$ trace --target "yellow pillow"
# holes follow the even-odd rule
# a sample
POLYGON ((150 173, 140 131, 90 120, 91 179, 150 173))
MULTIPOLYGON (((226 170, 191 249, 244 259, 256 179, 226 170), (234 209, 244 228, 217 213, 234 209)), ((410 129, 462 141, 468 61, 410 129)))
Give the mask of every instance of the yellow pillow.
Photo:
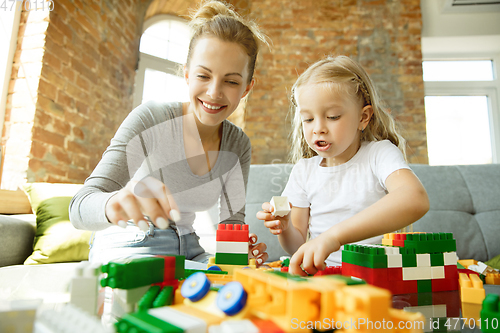
POLYGON ((25 260, 24 265, 33 264, 65 262, 88 260, 90 231, 79 230, 73 227, 69 219, 69 204, 72 198, 83 185, 76 184, 28 183, 23 186, 23 188, 27 194, 33 211, 36 215, 36 229, 33 249, 33 253, 25 260))

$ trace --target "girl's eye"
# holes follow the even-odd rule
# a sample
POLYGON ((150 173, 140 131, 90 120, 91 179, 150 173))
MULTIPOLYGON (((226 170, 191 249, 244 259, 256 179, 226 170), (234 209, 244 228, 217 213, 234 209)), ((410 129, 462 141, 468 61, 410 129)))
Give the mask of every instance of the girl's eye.
POLYGON ((302 121, 307 123, 312 122, 313 119, 311 118, 307 118, 309 119, 303 119, 302 121))
POLYGON ((340 118, 340 116, 330 116, 326 118, 328 118, 328 119, 332 120, 336 120, 340 118))

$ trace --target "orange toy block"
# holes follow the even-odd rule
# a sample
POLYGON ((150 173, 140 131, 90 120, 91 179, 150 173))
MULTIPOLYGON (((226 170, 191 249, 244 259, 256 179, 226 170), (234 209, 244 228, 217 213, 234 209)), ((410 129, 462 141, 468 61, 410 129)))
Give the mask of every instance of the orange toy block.
POLYGON ((389 309, 389 313, 391 317, 391 322, 394 328, 395 328, 394 332, 401 333, 420 333, 424 331, 426 318, 423 314, 419 312, 413 313, 398 309, 393 309, 389 309), (408 324, 411 322, 413 324, 408 324))
POLYGON ((462 316, 464 324, 470 327, 471 328, 480 327, 480 313, 482 306, 482 304, 467 303, 462 302, 461 304, 462 316))
POLYGON ((494 273, 490 273, 486 275, 485 279, 485 283, 487 284, 496 285, 500 285, 500 274, 494 273))
POLYGON ((485 291, 483 285, 483 283, 479 277, 475 274, 471 274, 468 276, 464 273, 459 273, 460 294, 461 298, 461 302, 464 303, 482 304, 485 297, 485 291))

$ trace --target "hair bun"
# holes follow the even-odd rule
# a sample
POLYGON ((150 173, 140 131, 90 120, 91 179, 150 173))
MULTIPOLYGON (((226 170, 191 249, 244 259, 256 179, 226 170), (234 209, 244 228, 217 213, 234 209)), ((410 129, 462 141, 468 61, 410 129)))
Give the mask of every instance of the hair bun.
POLYGON ((191 25, 194 27, 199 26, 219 15, 232 17, 236 19, 239 15, 234 11, 232 6, 223 2, 216 0, 209 0, 201 3, 200 7, 191 15, 191 25))

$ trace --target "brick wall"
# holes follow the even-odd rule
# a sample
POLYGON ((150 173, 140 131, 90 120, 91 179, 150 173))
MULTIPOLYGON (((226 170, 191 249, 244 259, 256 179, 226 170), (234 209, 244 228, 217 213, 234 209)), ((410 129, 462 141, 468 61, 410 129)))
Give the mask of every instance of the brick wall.
POLYGON ((7 149, 1 187, 13 189, 24 181, 57 182, 83 182, 94 168, 119 125, 132 108, 132 98, 138 55, 138 47, 144 15, 149 1, 116 0, 109 1, 56 0, 53 12, 32 11, 23 13, 16 55, 9 93, 3 137, 7 149), (23 69, 28 67, 34 72, 27 83, 23 69), (28 99, 27 92, 32 94, 28 99))
POLYGON ((273 42, 273 52, 264 50, 257 68, 256 75, 257 82, 248 103, 245 118, 245 130, 252 140, 252 163, 287 162, 289 123, 287 115, 289 109, 288 96, 291 87, 297 78, 308 66, 326 55, 348 55, 359 61, 371 75, 382 97, 390 107, 393 114, 403 128, 403 133, 409 144, 409 161, 415 163, 427 163, 426 133, 425 129, 424 94, 421 61, 421 16, 419 0, 328 0, 302 1, 275 0, 252 0, 251 16, 259 22, 273 42))
MULTIPOLYGON (((56 0, 53 12, 23 12, 9 92, 2 141, 7 149, 1 187, 13 189, 25 181, 66 182, 82 182, 92 171, 119 125, 131 109, 139 40, 144 19, 159 13, 185 15, 197 0, 174 1, 160 0, 92 0, 56 0)), ((289 144, 288 92, 298 76, 311 64, 328 54, 345 54, 359 60, 371 75, 383 97, 402 126, 410 147, 410 162, 427 163, 427 158, 420 41, 421 19, 419 0, 231 0, 241 14, 249 14, 265 31, 273 41, 273 52, 263 48, 255 75, 257 82, 244 111, 240 109, 232 119, 245 130, 251 139, 253 148, 252 163, 286 162, 289 144)))

